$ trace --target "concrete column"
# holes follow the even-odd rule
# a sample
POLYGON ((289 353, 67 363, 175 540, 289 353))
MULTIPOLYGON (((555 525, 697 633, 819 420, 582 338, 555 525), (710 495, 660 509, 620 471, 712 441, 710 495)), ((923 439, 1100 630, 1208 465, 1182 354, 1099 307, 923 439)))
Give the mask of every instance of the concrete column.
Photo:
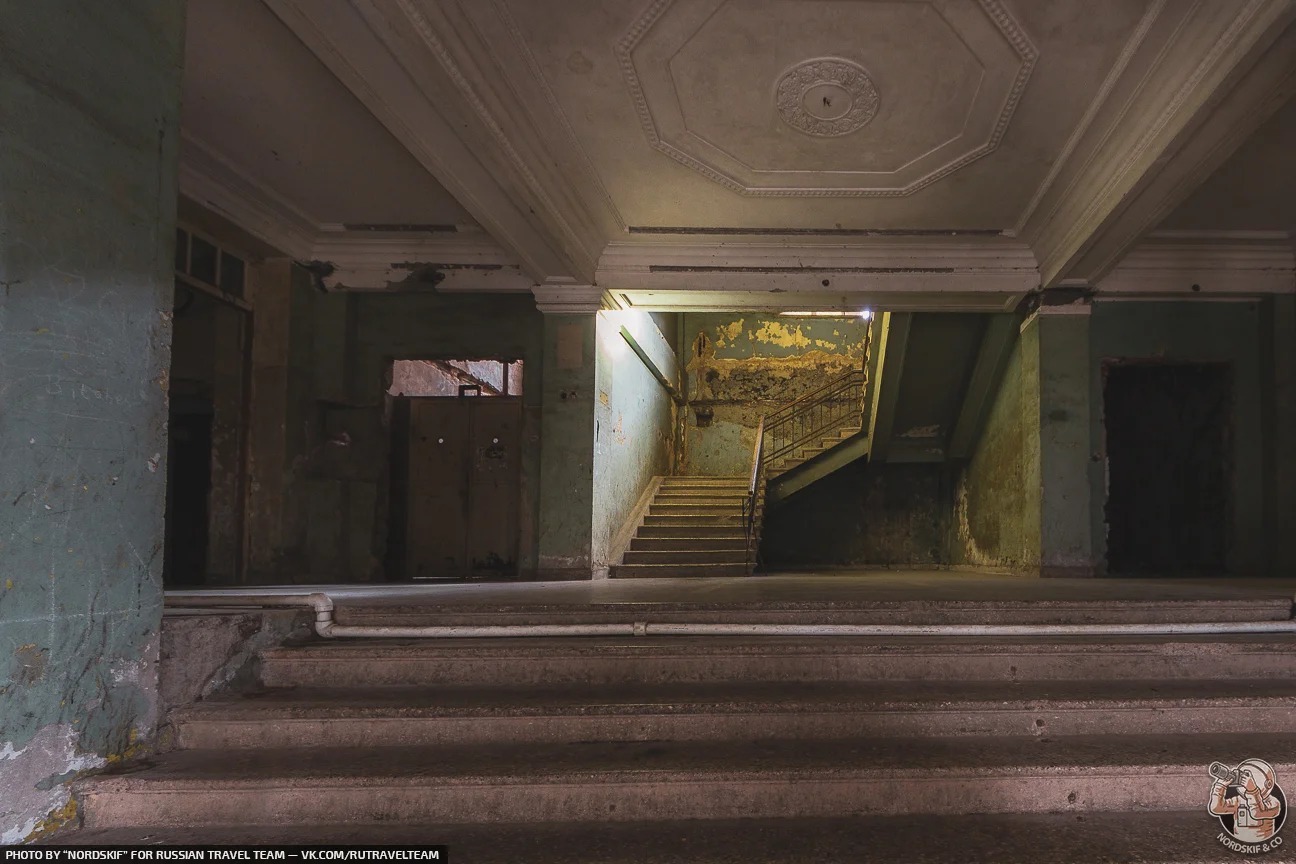
POLYGON ((1091 455, 1093 449, 1090 439, 1091 405, 1090 306, 1084 303, 1059 306, 1042 306, 1023 327, 1023 349, 1032 352, 1036 374, 1033 384, 1028 381, 1026 390, 1033 391, 1026 407, 1037 419, 1037 433, 1028 432, 1038 443, 1040 573, 1044 576, 1095 576, 1092 536, 1091 455))
POLYGON ((158 0, 111 4, 53 0, 0 5, 0 101, 0 463, 0 754, 0 844, 15 843, 74 816, 67 784, 78 774, 146 745, 155 730, 166 466, 167 376, 170 352, 179 103, 184 4, 158 0))
POLYGON ((276 573, 279 551, 283 545, 283 506, 286 484, 287 393, 289 369, 289 339, 291 331, 291 261, 280 258, 249 268, 248 290, 254 306, 251 360, 252 364, 248 443, 249 490, 247 500, 248 581, 266 581, 276 573))
POLYGON ((242 492, 244 485, 243 449, 245 416, 245 312, 230 306, 220 305, 214 311, 212 454, 212 483, 210 495, 208 558, 207 578, 218 583, 232 583, 240 571, 241 544, 242 492))
POLYGON ((601 291, 589 286, 562 286, 558 291, 537 289, 537 305, 544 314, 544 350, 541 377, 541 461, 539 497, 537 579, 588 579, 594 576, 592 555, 594 492, 593 472, 596 416, 596 330, 601 291))

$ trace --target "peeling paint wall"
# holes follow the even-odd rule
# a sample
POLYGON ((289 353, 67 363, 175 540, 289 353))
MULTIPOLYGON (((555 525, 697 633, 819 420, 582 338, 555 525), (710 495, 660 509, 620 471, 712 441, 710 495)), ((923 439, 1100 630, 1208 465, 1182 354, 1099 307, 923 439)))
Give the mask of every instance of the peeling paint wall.
POLYGON ((862 362, 869 323, 856 318, 827 318, 801 319, 750 313, 690 313, 682 316, 686 344, 681 346, 688 400, 685 441, 681 458, 681 473, 699 475, 744 475, 749 469, 760 416, 811 391, 862 362))
POLYGON ((952 563, 1025 569, 1038 567, 1040 552, 1040 514, 1039 447, 1038 331, 1030 328, 1015 344, 985 425, 967 464, 958 472, 954 490, 951 548, 952 563))
POLYGON ((654 320, 642 312, 598 312, 597 331, 596 386, 592 550, 593 567, 601 572, 622 550, 614 548, 612 542, 653 477, 670 473, 676 408, 671 396, 622 336, 620 328, 625 327, 668 379, 677 378, 677 365, 670 347, 654 320))
POLYGON ((14 843, 72 816, 67 783, 77 774, 120 758, 149 741, 155 728, 166 439, 166 381, 169 356, 183 4, 146 0, 104 4, 52 1, 0 5, 0 86, 5 106, 0 135, 0 479, 3 493, 0 509, 0 843, 14 843))

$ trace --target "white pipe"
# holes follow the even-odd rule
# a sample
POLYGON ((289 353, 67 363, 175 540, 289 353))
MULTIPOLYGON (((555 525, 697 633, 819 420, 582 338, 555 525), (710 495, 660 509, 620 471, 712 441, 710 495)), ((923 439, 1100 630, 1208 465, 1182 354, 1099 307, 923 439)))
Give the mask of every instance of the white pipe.
POLYGON ((497 638, 577 636, 647 636, 654 635, 705 636, 937 636, 958 637, 1046 636, 1193 635, 1276 633, 1296 632, 1296 620, 1247 622, 1205 622, 1145 624, 944 624, 916 625, 870 624, 777 624, 665 623, 500 625, 480 626, 369 626, 339 625, 333 622, 334 603, 328 595, 321 592, 306 594, 265 594, 167 591, 164 598, 173 607, 311 607, 316 613, 315 632, 324 638, 497 638))

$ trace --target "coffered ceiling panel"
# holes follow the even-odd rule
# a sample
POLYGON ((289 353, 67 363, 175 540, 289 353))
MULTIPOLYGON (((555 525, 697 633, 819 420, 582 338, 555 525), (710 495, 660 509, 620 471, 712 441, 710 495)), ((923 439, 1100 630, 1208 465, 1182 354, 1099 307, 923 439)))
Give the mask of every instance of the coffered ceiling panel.
POLYGON ((537 0, 491 0, 515 22, 513 46, 500 46, 500 57, 518 56, 517 69, 538 72, 625 224, 634 227, 1001 229, 1015 225, 1088 110, 1149 6, 1144 0, 934 0, 657 0, 647 3, 570 0, 560 5, 537 0))

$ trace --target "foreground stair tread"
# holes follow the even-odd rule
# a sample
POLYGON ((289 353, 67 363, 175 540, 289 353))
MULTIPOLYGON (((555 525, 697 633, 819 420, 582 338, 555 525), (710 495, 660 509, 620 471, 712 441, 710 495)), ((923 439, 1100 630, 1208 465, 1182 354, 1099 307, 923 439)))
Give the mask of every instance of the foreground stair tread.
POLYGON ((1025 738, 986 737, 794 741, 583 742, 570 744, 462 745, 450 747, 406 747, 270 748, 258 750, 182 750, 140 762, 122 763, 80 785, 95 794, 168 789, 210 791, 214 788, 309 787, 546 783, 578 781, 583 784, 629 782, 711 781, 809 778, 859 781, 954 777, 1068 776, 1108 771, 1122 773, 1201 772, 1203 795, 1210 788, 1205 768, 1214 760, 1235 764, 1247 758, 1265 758, 1283 776, 1296 774, 1296 735, 1259 734, 1247 736, 1213 734, 1207 735, 1114 735, 1025 738))
POLYGON ((928 710, 945 707, 966 711, 1092 708, 1096 710, 1164 708, 1271 706, 1283 711, 1296 711, 1296 681, 1050 681, 1014 682, 787 682, 783 683, 737 682, 578 686, 494 687, 280 688, 201 702, 173 711, 173 720, 284 719, 370 716, 387 717, 489 716, 503 713, 517 715, 759 712, 874 711, 928 710))
MULTIPOLYGON (((1127 813, 956 815, 917 819, 913 816, 606 823, 452 825, 328 825, 267 827, 141 828, 89 829, 58 835, 48 842, 55 845, 171 844, 445 844, 451 861, 484 864, 525 861, 535 864, 579 864, 584 861, 611 864, 715 864, 809 862, 886 861, 895 864, 931 864, 954 861, 1003 864, 1144 862, 1148 864, 1220 864, 1244 860, 1215 842, 1219 824, 1200 810, 1181 812, 1127 813)), ((1265 862, 1296 862, 1296 852, 1279 851, 1263 856, 1265 862)))

